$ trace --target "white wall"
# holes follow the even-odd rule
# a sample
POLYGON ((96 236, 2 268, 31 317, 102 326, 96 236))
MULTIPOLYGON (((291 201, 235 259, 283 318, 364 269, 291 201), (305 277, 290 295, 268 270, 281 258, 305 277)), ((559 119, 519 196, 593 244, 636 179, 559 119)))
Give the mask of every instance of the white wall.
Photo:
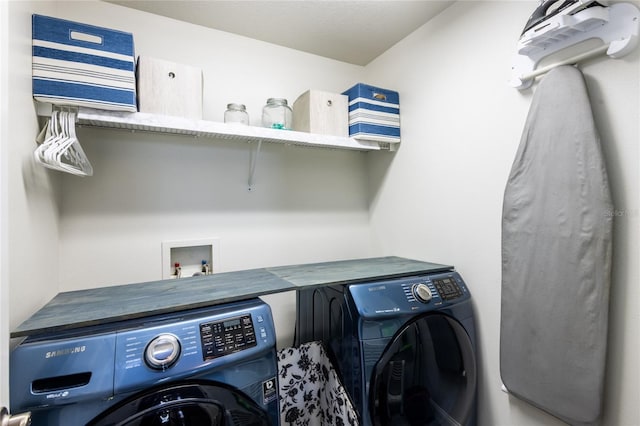
MULTIPOLYGON (((366 81, 399 90, 401 102, 402 144, 394 158, 384 157, 371 158, 371 223, 377 247, 385 253, 455 265, 466 280, 474 297, 480 347, 479 419, 481 425, 513 425, 562 424, 555 419, 500 391, 499 358, 499 332, 501 269, 500 246, 502 196, 531 100, 532 90, 521 92, 508 86, 512 56, 518 36, 537 2, 458 2, 367 66, 366 81)), ((583 66, 598 127, 602 138, 616 209, 613 277, 611 300, 609 353, 603 425, 640 425, 638 347, 640 302, 638 295, 638 197, 640 66, 640 50, 636 51, 622 60, 595 59, 583 66)))
POLYGON ((36 9, 45 14, 51 10, 53 3, 45 2, 13 1, 8 3, 9 18, 8 35, 8 79, 7 150, 8 235, 1 236, 7 243, 10 319, 10 327, 14 327, 40 307, 58 292, 58 240, 58 176, 35 163, 32 156, 39 127, 31 94, 31 14, 36 9))
MULTIPOLYGON (((389 254, 455 265, 468 282, 475 300, 480 347, 480 425, 560 424, 554 419, 500 392, 498 352, 500 279, 500 221, 503 190, 531 99, 531 90, 521 93, 507 85, 515 41, 536 2, 458 2, 364 69, 259 42, 103 3, 104 2, 9 2, 9 118, 3 121, 2 135, 11 134, 8 150, 8 235, 1 238, 8 246, 8 262, 3 253, 2 275, 8 274, 11 327, 16 326, 59 291, 160 279, 161 241, 209 237, 220 237, 222 271, 247 268, 389 254), (38 127, 30 95, 30 14, 36 12, 134 32, 137 53, 202 67, 205 75, 204 118, 221 121, 226 102, 245 102, 255 125, 266 97, 283 96, 292 101, 309 87, 339 92, 359 80, 401 91, 403 144, 397 154, 359 153, 265 145, 257 168, 255 192, 246 191, 250 147, 228 142, 81 128, 79 136, 95 169, 95 177, 82 179, 35 167, 31 156, 38 127)), ((638 103, 639 51, 621 61, 595 60, 584 67, 603 142, 617 209, 616 234, 605 425, 638 425, 638 303, 638 103)), ((276 310, 281 345, 290 343, 294 302, 291 293, 268 298, 276 310)))
MULTIPOLYGON (((251 146, 245 143, 151 134, 82 129, 79 138, 94 168, 94 177, 83 179, 70 175, 62 177, 59 254, 60 252, 60 291, 162 279, 161 246, 162 241, 186 240, 216 237, 220 239, 220 271, 361 257, 372 255, 369 233, 365 153, 265 144, 258 158, 253 192, 247 190, 251 146)), ((262 107, 268 97, 285 97, 291 103, 309 88, 339 92, 358 81, 363 68, 102 2, 59 2, 55 13, 64 18, 133 32, 137 55, 155 57, 202 68, 204 75, 204 119, 221 122, 227 102, 246 103, 253 125, 259 125, 262 107)), ((280 346, 292 344, 295 297, 290 293, 266 298, 278 307, 275 311, 280 346)))
MULTIPOLYGON (((8 13, 3 24, 3 59, 12 65, 7 74, 9 113, 2 115, 2 155, 8 165, 3 172, 3 207, 2 262, 2 329, 4 333, 21 323, 60 291, 161 279, 161 242, 216 237, 220 239, 220 271, 373 256, 369 237, 366 171, 366 153, 302 148, 264 144, 257 167, 253 192, 247 190, 250 149, 249 144, 148 134, 133 134, 91 129, 79 130, 79 137, 95 169, 94 177, 82 179, 46 169, 34 163, 33 152, 39 127, 31 94, 31 14, 36 13, 134 32, 136 53, 200 67, 204 73, 204 119, 221 121, 227 102, 246 103, 254 126, 260 123, 261 109, 268 97, 286 97, 291 103, 308 88, 340 92, 359 80, 359 67, 97 1, 54 1, 2 2, 8 13)), ((265 297, 274 308, 279 347, 292 344, 295 301, 293 292, 265 297)), ((6 349, 2 351, 2 400, 8 384, 6 349)))
MULTIPOLYGON (((8 240, 5 236, 8 230, 8 180, 7 169, 8 163, 7 158, 8 120, 8 102, 7 98, 8 88, 7 80, 8 70, 8 15, 8 6, 6 2, 0 2, 0 377, 8 377, 9 329, 9 302, 8 257, 7 252, 8 240)), ((9 397, 8 392, 8 383, 3 379, 0 383, 0 406, 8 406, 9 397)))

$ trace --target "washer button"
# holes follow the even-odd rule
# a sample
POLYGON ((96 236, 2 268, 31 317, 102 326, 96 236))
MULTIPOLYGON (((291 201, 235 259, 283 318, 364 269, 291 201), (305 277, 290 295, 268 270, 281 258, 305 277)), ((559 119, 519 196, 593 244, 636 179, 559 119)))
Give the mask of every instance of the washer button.
POLYGON ((145 360, 148 366, 154 369, 164 370, 172 366, 179 358, 181 350, 181 346, 179 340, 175 335, 166 333, 156 336, 147 346, 145 353, 145 360))
POLYGON ((428 286, 424 283, 419 283, 414 285, 412 289, 413 293, 417 300, 423 303, 429 302, 432 298, 432 294, 428 286))

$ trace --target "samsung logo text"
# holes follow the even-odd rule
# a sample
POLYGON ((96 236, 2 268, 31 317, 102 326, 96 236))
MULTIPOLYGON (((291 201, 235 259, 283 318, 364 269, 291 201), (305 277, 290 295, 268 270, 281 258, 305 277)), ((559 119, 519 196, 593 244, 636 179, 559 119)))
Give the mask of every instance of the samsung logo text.
POLYGON ((45 357, 47 359, 62 356, 80 353, 85 352, 86 348, 86 346, 82 345, 84 346, 79 346, 61 349, 54 351, 52 351, 46 352, 45 357))

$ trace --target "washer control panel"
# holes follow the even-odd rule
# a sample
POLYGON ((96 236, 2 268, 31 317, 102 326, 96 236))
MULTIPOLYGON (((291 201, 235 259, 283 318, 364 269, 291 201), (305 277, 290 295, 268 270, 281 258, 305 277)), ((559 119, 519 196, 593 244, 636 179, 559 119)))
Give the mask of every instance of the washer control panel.
POLYGON ((244 315, 238 317, 230 318, 220 321, 200 324, 200 335, 203 351, 203 360, 213 359, 219 357, 253 347, 257 345, 256 336, 251 315, 244 315))
POLYGON ((242 301, 145 318, 127 323, 123 329, 116 332, 115 355, 114 388, 116 393, 128 392, 161 380, 198 375, 275 349, 275 330, 271 311, 268 305, 258 299, 242 301))

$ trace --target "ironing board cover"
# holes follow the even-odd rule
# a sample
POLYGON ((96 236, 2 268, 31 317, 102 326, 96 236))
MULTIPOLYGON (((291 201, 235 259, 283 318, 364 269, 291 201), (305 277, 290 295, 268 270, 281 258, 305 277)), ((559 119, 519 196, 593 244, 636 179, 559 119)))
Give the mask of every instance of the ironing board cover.
POLYGON ((612 206, 604 162, 583 76, 574 66, 561 66, 549 72, 536 90, 504 194, 502 230, 502 286, 500 340, 500 368, 502 381, 510 393, 572 424, 592 424, 598 421, 601 411, 606 352, 612 233, 612 206))
POLYGON ((355 410, 321 342, 310 342, 301 345, 297 348, 286 348, 278 351, 279 384, 281 420, 281 425, 320 426, 324 425, 347 426, 358 426, 358 418, 355 410))

